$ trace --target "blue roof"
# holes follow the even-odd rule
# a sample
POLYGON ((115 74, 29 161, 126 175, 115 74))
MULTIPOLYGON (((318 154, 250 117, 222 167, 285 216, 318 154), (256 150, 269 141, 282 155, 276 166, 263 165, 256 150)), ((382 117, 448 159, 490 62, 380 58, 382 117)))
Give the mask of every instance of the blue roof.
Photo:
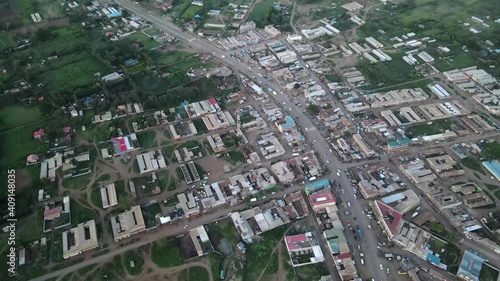
POLYGON ((403 145, 407 145, 411 143, 411 139, 407 138, 399 138, 401 139, 392 140, 387 142, 387 145, 391 147, 395 147, 403 145))
POLYGON ((382 198, 383 203, 388 204, 404 199, 405 197, 402 193, 399 193, 395 194, 382 198))
POLYGON ((201 18, 201 15, 197 14, 193 17, 197 19, 201 18))
POLYGON ((324 188, 329 188, 330 186, 329 180, 327 178, 323 178, 323 179, 318 180, 308 184, 305 186, 306 192, 311 192, 324 188))
POLYGON ((500 179, 500 161, 496 160, 492 160, 490 161, 483 161, 482 163, 488 170, 491 173, 498 179, 500 179))
POLYGON ((289 129, 295 127, 295 122, 291 116, 286 116, 285 119, 285 123, 281 124, 281 127, 284 129, 289 129))
POLYGON ((437 256, 432 254, 433 253, 428 253, 426 259, 431 262, 437 265, 441 264, 441 258, 437 256))
POLYGON ((340 248, 338 244, 339 243, 333 242, 329 242, 330 247, 333 253, 337 253, 340 252, 340 248))
POLYGON ((478 281, 480 273, 483 263, 485 260, 475 253, 467 250, 464 253, 463 257, 458 270, 457 275, 461 275, 465 277, 467 277, 471 280, 476 281, 478 281))

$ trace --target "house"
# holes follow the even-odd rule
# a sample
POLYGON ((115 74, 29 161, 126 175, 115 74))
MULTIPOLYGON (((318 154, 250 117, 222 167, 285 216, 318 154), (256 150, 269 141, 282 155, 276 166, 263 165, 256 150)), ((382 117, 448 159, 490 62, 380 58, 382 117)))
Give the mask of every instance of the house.
POLYGON ((29 165, 35 164, 39 162, 39 156, 35 154, 31 154, 27 157, 26 162, 26 164, 29 165))
POLYGON ((63 258, 66 259, 78 255, 82 253, 96 248, 99 246, 97 236, 96 225, 94 220, 90 220, 89 222, 83 223, 78 224, 78 226, 62 233, 63 251, 63 258))
POLYGON ((117 196, 114 183, 112 183, 100 188, 101 198, 102 204, 104 209, 105 209, 118 205, 117 198, 117 196))
POLYGON ((36 139, 41 139, 45 134, 45 130, 42 128, 40 128, 40 129, 36 131, 33 133, 33 137, 36 139))
POLYGON ((322 262, 325 260, 323 253, 320 246, 318 244, 318 240, 312 232, 306 232, 308 233, 284 237, 287 248, 293 267, 305 265, 322 262))

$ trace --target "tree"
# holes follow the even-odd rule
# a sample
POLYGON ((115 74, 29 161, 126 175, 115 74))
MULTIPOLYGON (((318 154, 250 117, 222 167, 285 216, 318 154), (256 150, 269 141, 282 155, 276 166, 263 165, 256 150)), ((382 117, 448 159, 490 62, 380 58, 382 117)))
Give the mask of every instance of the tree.
POLYGON ((308 110, 313 114, 316 115, 319 113, 319 109, 318 106, 312 103, 308 106, 308 110))
POLYGON ((442 224, 440 222, 436 221, 432 221, 430 225, 430 229, 436 233, 440 234, 444 232, 444 228, 442 224))

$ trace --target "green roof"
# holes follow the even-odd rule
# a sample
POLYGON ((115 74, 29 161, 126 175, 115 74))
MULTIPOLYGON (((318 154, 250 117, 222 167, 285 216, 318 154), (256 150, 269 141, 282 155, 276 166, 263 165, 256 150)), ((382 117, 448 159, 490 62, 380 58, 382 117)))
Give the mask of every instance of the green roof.
POLYGON ((392 140, 387 142, 387 145, 390 147, 395 147, 405 145, 409 145, 411 143, 411 139, 407 138, 402 138, 400 139, 392 140))

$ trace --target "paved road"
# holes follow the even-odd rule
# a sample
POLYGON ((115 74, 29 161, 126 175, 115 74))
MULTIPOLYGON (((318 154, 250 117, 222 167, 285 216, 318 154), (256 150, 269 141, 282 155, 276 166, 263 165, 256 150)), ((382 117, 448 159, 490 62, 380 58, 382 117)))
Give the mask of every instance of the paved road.
MULTIPOLYGON (((225 57, 225 62, 232 67, 234 71, 239 71, 243 73, 251 72, 262 87, 276 90, 281 87, 276 83, 271 83, 260 76, 258 71, 254 69, 249 69, 248 65, 239 62, 228 55, 232 52, 224 50, 208 41, 202 40, 190 34, 183 32, 178 27, 162 18, 150 14, 139 6, 128 1, 120 0, 115 0, 116 3, 126 8, 135 14, 147 20, 157 27, 185 42, 194 48, 204 52, 210 52, 220 58, 225 57)), ((376 245, 376 241, 373 232, 368 232, 366 225, 360 225, 365 238, 365 244, 367 265, 362 268, 365 273, 369 267, 373 270, 370 275, 378 281, 386 280, 385 276, 378 267, 376 245)), ((329 145, 318 130, 304 130, 306 137, 312 141, 313 148, 320 156, 324 156, 330 161, 326 165, 329 170, 334 171, 338 169, 343 169, 342 165, 333 155, 329 150, 329 145)), ((303 128, 314 128, 315 126, 308 117, 303 113, 302 109, 298 107, 284 95, 279 91, 275 91, 281 94, 269 95, 274 99, 282 106, 292 112, 293 117, 298 118, 299 122, 303 128)), ((338 183, 345 187, 345 200, 352 202, 350 211, 354 216, 362 218, 362 207, 359 203, 359 201, 354 199, 354 193, 346 176, 342 173, 341 177, 337 179, 338 183)), ((314 73, 310 72, 311 77, 328 92, 328 89, 314 73)), ((333 262, 329 254, 327 263, 333 262)), ((331 269, 331 265, 329 265, 330 274, 336 274, 331 269)))

